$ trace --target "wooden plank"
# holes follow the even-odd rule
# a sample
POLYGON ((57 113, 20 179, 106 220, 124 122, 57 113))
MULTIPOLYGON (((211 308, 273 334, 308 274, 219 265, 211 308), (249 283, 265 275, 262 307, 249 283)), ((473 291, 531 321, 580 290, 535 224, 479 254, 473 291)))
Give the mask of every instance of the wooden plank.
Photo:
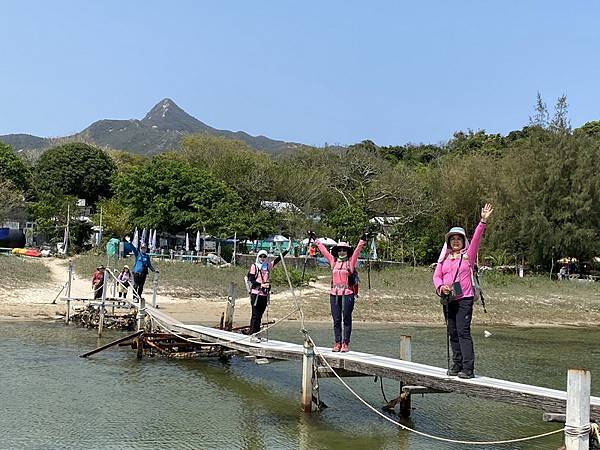
POLYGON ((80 357, 85 358, 99 352, 128 340, 136 337, 143 333, 143 331, 137 331, 137 332, 122 338, 118 339, 107 344, 97 348, 89 352, 79 355, 80 357))
MULTIPOLYGON (((590 372, 584 369, 568 369, 567 389, 566 428, 577 430, 589 425, 590 421, 590 400, 591 378, 590 372)), ((565 444, 566 450, 589 450, 589 432, 571 433, 565 431, 565 444)))

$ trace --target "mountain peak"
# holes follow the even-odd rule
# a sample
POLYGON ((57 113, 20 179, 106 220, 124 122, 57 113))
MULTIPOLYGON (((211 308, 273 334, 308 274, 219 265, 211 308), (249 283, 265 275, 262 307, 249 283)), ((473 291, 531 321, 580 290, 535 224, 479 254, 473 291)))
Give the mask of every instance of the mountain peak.
POLYGON ((209 127, 186 112, 181 108, 170 98, 165 98, 159 102, 149 111, 141 122, 155 129, 189 132, 199 128, 206 132, 209 127))

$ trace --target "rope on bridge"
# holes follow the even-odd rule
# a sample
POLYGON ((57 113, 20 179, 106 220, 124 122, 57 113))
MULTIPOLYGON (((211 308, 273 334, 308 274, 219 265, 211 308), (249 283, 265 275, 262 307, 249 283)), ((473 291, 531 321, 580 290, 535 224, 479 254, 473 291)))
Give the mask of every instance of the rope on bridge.
POLYGON ((328 368, 349 392, 355 396, 358 400, 375 413, 386 420, 405 430, 434 440, 452 443, 471 445, 494 445, 514 443, 537 439, 559 433, 564 431, 565 427, 559 429, 554 431, 527 437, 512 439, 493 441, 471 441, 446 438, 422 432, 407 426, 387 416, 371 405, 352 389, 337 373, 319 350, 313 339, 309 337, 310 342, 313 344, 315 353, 324 363, 328 368))

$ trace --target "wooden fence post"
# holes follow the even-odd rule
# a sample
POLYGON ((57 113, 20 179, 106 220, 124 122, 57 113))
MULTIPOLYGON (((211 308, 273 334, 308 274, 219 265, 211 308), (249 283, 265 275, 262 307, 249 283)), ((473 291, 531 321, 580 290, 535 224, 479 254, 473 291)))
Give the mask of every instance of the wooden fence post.
MULTIPOLYGON (((400 392, 399 396, 400 400, 400 412, 401 416, 406 418, 410 416, 411 410, 411 396, 410 392, 403 393, 402 391, 403 385, 400 381, 400 392)), ((406 361, 411 361, 412 357, 411 336, 405 335, 401 335, 400 348, 400 359, 406 361)))
POLYGON ((312 344, 307 340, 305 340, 303 346, 302 373, 301 400, 301 409, 305 412, 312 412, 313 408, 313 371, 314 349, 312 344))
POLYGON ((229 331, 233 328, 233 322, 235 306, 235 283, 230 281, 226 310, 224 324, 224 330, 229 331))
POLYGON ((589 450, 589 430, 585 431, 586 427, 590 427, 590 401, 591 375, 589 371, 584 369, 569 369, 567 383, 567 399, 565 431, 565 444, 566 450, 589 450))

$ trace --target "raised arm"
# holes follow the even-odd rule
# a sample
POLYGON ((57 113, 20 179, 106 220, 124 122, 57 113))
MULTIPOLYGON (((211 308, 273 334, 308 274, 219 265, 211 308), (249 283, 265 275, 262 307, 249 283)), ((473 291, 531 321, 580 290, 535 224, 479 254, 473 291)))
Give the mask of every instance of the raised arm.
POLYGON ((481 241, 486 225, 487 221, 489 217, 493 211, 492 205, 487 202, 481 211, 481 220, 477 226, 475 230, 469 247, 467 251, 467 255, 470 262, 475 262, 480 247, 481 241))
POLYGON ((334 257, 331 254, 325 246, 318 240, 320 239, 316 239, 315 242, 316 245, 319 250, 324 256, 332 268, 334 267, 335 261, 334 257))
POLYGON ((124 252, 132 252, 137 260, 138 253, 139 253, 138 249, 130 242, 126 241, 124 243, 124 252))
POLYGON ((288 249, 287 249, 281 253, 273 260, 271 268, 272 267, 273 267, 281 261, 281 258, 286 256, 290 250, 291 248, 291 240, 289 246, 288 244, 288 249))
POLYGON ((364 240, 362 237, 355 249, 351 257, 350 258, 349 263, 350 271, 353 272, 355 268, 356 264, 361 252, 364 247, 366 243, 366 237, 364 237, 364 240))

